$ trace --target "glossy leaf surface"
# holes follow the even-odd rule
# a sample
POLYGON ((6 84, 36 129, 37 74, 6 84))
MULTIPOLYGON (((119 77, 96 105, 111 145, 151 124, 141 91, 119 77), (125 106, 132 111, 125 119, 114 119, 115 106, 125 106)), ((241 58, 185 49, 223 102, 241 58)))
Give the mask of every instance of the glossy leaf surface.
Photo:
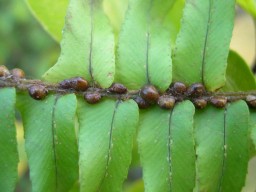
POLYGON ((110 86, 114 79, 115 66, 114 45, 114 35, 102 8, 102 1, 82 0, 71 0, 68 7, 65 26, 61 43, 61 54, 56 64, 44 74, 44 78, 49 81, 56 82, 68 78, 79 76, 85 78, 93 85, 98 85, 105 88, 110 86))
POLYGON ((89 192, 98 191, 110 192, 121 191, 123 182, 127 175, 129 166, 131 162, 133 139, 135 135, 139 116, 137 104, 132 100, 121 102, 123 101, 105 100, 95 105, 91 105, 80 99, 78 110, 79 126, 80 124, 79 135, 79 148, 80 158, 79 162, 80 168, 80 190, 89 192))
POLYGON ((130 89, 138 89, 144 85, 150 83, 155 85, 162 91, 166 89, 171 82, 172 64, 171 57, 170 34, 163 26, 161 21, 159 21, 163 15, 167 14, 167 8, 174 2, 170 0, 159 3, 159 1, 141 0, 131 0, 129 5, 119 38, 117 53, 116 76, 116 80, 126 85, 130 89))
POLYGON ((185 7, 180 32, 176 40, 176 47, 173 56, 173 77, 174 81, 181 81, 187 84, 191 84, 197 82, 202 82, 208 90, 213 91, 219 88, 225 84, 225 75, 227 59, 229 51, 229 45, 232 34, 234 19, 235 0, 193 0, 187 0, 185 7))
POLYGON ((0 88, 0 153, 1 151, 0 160, 0 189, 3 191, 14 191, 18 175, 18 154, 16 137, 15 118, 15 111, 16 93, 14 88, 0 88))
POLYGON ((50 95, 43 101, 39 101, 33 100, 26 95, 22 95, 18 98, 20 102, 19 107, 21 111, 25 130, 25 146, 27 154, 30 171, 30 178, 32 182, 32 191, 69 191, 73 186, 78 178, 78 150, 74 127, 74 118, 76 110, 76 99, 75 95, 67 95, 62 97, 50 95))
POLYGON ((145 191, 153 191, 151 192, 160 191, 192 191, 194 186, 195 176, 195 157, 193 131, 193 123, 194 107, 188 100, 175 106, 175 108, 171 111, 164 110, 156 107, 146 111, 141 111, 138 141, 142 167, 143 167, 143 177, 145 185, 145 191))

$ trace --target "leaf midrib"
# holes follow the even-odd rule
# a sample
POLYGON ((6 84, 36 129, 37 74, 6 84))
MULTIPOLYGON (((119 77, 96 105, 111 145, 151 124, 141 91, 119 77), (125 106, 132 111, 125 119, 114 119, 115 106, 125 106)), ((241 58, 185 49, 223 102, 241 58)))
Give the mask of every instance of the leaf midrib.
POLYGON ((209 0, 209 6, 208 15, 208 19, 206 31, 204 44, 203 51, 202 64, 201 62, 202 67, 201 76, 202 82, 205 86, 205 81, 204 77, 205 69, 206 62, 205 59, 206 61, 207 48, 206 48, 208 43, 208 39, 210 26, 211 17, 212 13, 211 15, 212 5, 212 0, 209 0))
POLYGON ((99 187, 98 191, 100 191, 104 182, 105 178, 106 180, 107 175, 110 162, 111 151, 111 147, 113 140, 113 131, 114 123, 116 115, 117 110, 119 105, 121 101, 119 100, 117 100, 115 106, 112 117, 111 121, 110 130, 109 138, 108 151, 107 157, 106 168, 104 174, 104 176, 101 181, 99 187))
POLYGON ((56 152, 55 134, 56 136, 55 128, 56 130, 55 115, 56 107, 59 97, 60 96, 56 96, 54 102, 52 110, 52 117, 51 121, 52 119, 51 125, 52 133, 52 137, 53 153, 54 162, 55 176, 55 188, 57 191, 58 187, 58 177, 57 179, 58 173, 57 161, 56 152))
POLYGON ((168 158, 169 174, 169 182, 170 190, 171 192, 172 180, 172 166, 171 151, 171 142, 172 138, 171 129, 172 118, 173 110, 171 110, 170 113, 169 118, 168 133, 168 146, 167 144, 168 150, 168 158))
POLYGON ((222 190, 222 186, 224 174, 225 169, 226 165, 227 150, 226 139, 227 139, 226 137, 227 121, 226 123, 227 117, 227 107, 225 107, 224 114, 224 118, 223 133, 223 156, 221 168, 221 175, 220 177, 218 191, 221 192, 222 190))
POLYGON ((90 46, 89 53, 89 72, 92 82, 94 88, 94 79, 92 65, 92 59, 93 43, 93 33, 94 29, 93 22, 93 0, 90 0, 90 27, 91 25, 90 30, 90 43, 89 48, 90 46))

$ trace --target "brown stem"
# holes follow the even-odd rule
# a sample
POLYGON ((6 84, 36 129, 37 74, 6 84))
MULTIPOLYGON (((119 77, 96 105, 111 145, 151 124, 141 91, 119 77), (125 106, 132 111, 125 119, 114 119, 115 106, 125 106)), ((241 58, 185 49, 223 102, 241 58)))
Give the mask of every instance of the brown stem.
MULTIPOLYGON (((73 89, 66 89, 62 88, 57 84, 50 83, 39 80, 20 79, 9 77, 0 77, 0 88, 7 87, 15 87, 17 90, 22 91, 26 91, 33 85, 42 85, 50 92, 54 94, 68 94, 73 93, 77 95, 83 96, 86 93, 91 93, 96 91, 93 87, 88 88, 87 90, 83 92, 81 91, 77 91, 73 89)), ((228 101, 245 100, 248 95, 252 95, 256 96, 256 90, 251 90, 253 91, 239 92, 206 92, 199 98, 202 98, 208 101, 213 97, 216 96, 226 97, 228 101)), ((97 89, 97 93, 98 91, 100 93, 102 97, 106 97, 116 99, 123 99, 121 100, 133 99, 139 95, 140 91, 141 90, 131 90, 124 94, 113 93, 111 92, 107 89, 97 89)), ((193 100, 194 98, 185 94, 179 95, 174 95, 171 93, 164 92, 163 95, 170 95, 174 96, 176 100, 180 101, 185 100, 193 100)))

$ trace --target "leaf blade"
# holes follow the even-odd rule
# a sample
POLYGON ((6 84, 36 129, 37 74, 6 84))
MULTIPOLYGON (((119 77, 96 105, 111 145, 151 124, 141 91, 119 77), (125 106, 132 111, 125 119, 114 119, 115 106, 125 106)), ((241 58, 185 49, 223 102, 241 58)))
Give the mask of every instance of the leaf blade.
POLYGON ((39 1, 33 0, 26 0, 26 2, 29 8, 33 14, 37 19, 46 31, 58 42, 61 40, 61 36, 62 36, 61 32, 64 25, 64 19, 66 11, 66 9, 68 5, 68 0, 64 0, 58 1, 58 3, 53 2, 50 0, 43 0, 39 1))
POLYGON ((256 2, 253 0, 237 0, 237 2, 243 9, 249 13, 255 18, 256 18, 256 2))
POLYGON ((213 91, 224 85, 225 81, 225 72, 230 40, 231 38, 234 20, 234 16, 235 0, 222 1, 220 0, 215 1, 209 0, 205 1, 201 0, 192 1, 187 1, 185 6, 181 29, 176 41, 176 48, 173 55, 173 72, 174 70, 173 79, 176 81, 181 81, 190 84, 197 82, 202 82, 208 90, 213 91))
POLYGON ((162 28, 162 24, 153 17, 158 8, 160 9, 173 1, 165 1, 162 5, 157 8, 151 5, 150 1, 146 0, 137 1, 133 0, 130 2, 125 21, 122 27, 122 30, 119 36, 119 42, 117 51, 116 80, 124 84, 130 89, 138 89, 147 83, 151 83, 157 86, 162 91, 168 88, 168 87, 171 82, 171 71, 172 73, 171 60, 170 35, 166 29, 162 28))
POLYGON ((246 63, 236 52, 230 50, 228 58, 228 62, 226 74, 226 83, 224 87, 222 87, 220 91, 227 91, 225 92, 232 91, 247 91, 256 89, 256 82, 254 76, 246 63), (241 81, 241 79, 244 79, 244 81, 241 81))
POLYGON ((249 114, 247 104, 243 101, 239 101, 234 103, 229 104, 226 109, 217 109, 210 106, 204 110, 197 111, 195 118, 196 142, 197 159, 196 163, 197 169, 197 177, 196 190, 203 191, 241 191, 245 180, 247 170, 247 166, 249 158, 249 114))
POLYGON ((131 161, 132 146, 134 134, 136 133, 136 127, 138 119, 138 108, 135 102, 130 100, 122 103, 121 101, 106 100, 94 106, 87 104, 81 99, 79 102, 78 114, 80 127, 79 138, 80 164, 81 173, 80 174, 81 191, 120 191, 124 180, 127 174, 129 165, 131 161))
POLYGON ((251 110, 250 117, 252 126, 251 135, 252 140, 255 147, 255 151, 256 149, 256 115, 255 110, 251 110))
POLYGON ((18 175, 18 163, 19 159, 18 154, 16 136, 16 130, 14 122, 15 120, 15 111, 16 93, 14 88, 0 88, 0 109, 1 107, 0 114, 0 149, 1 153, 0 158, 0 188, 4 191, 14 191, 18 175))
POLYGON ((197 159, 196 163, 197 175, 196 189, 200 191, 217 191, 219 184, 219 179, 221 176, 222 157, 223 151, 224 142, 223 135, 224 110, 218 110, 211 106, 210 106, 203 110, 197 110, 195 116, 195 133, 196 149, 197 159), (214 114, 214 118, 210 118, 213 116, 214 114))
POLYGON ((248 107, 244 101, 239 101, 229 105, 227 109, 226 126, 226 141, 227 145, 226 152, 227 157, 226 160, 226 164, 224 168, 223 180, 222 187, 221 187, 223 191, 237 191, 237 192, 241 191, 244 185, 247 172, 247 167, 249 159, 249 112, 248 107))
POLYGON ((114 41, 114 35, 106 17, 102 9, 102 1, 82 0, 71 0, 68 9, 61 47, 61 54, 56 64, 44 74, 44 78, 49 81, 56 82, 68 78, 79 76, 83 77, 88 80, 91 84, 100 86, 104 88, 109 87, 112 83, 114 79, 115 68, 114 41))
POLYGON ((26 95, 21 95, 19 99, 23 101, 19 105, 24 124, 25 132, 25 146, 28 157, 28 161, 30 169, 30 178, 32 182, 32 191, 68 191, 73 185, 78 178, 78 153, 74 128, 74 120, 76 105, 76 99, 74 95, 68 95, 61 97, 51 95, 47 97, 45 101, 37 101, 33 100, 26 95), (67 158, 67 152, 70 157, 67 158), (71 141, 68 144, 67 141, 71 141))
POLYGON ((186 101, 177 105, 172 112, 160 109, 156 107, 141 113, 139 133, 138 137, 139 149, 143 171, 143 177, 146 191, 167 191, 171 190, 176 191, 189 191, 193 190, 195 177, 195 166, 194 168, 195 157, 193 136, 193 122, 194 106, 188 101, 186 101), (180 182, 184 181, 185 180, 188 182, 181 184, 180 182), (184 174, 184 167, 186 170, 186 174, 184 174), (182 122, 179 121, 182 117, 182 122), (180 158, 182 155, 182 161, 180 158))

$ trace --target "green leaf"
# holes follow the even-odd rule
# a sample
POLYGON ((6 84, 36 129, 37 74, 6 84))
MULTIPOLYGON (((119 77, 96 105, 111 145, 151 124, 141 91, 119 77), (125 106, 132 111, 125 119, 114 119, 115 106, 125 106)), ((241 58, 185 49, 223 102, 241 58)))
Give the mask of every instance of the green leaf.
POLYGON ((167 27, 170 32, 171 37, 171 41, 172 49, 174 49, 177 36, 180 30, 181 23, 180 22, 183 14, 183 10, 185 5, 185 1, 183 0, 176 0, 173 5, 164 19, 164 26, 167 27))
MULTIPOLYGON (((228 59, 228 64, 226 74, 226 80, 227 78, 226 85, 222 88, 220 90, 221 92, 242 91, 246 91, 255 90, 256 88, 256 84, 254 76, 246 63, 236 52, 232 51, 230 51, 228 59), (243 79, 242 81, 240 80, 243 79)), ((254 115, 255 111, 251 109, 250 112, 251 117, 252 137, 251 137, 253 140, 254 126, 254 115)), ((251 142, 251 154, 252 156, 255 152, 253 144, 253 141, 249 141, 251 142)))
POLYGON ((249 113, 247 105, 244 101, 240 101, 229 104, 226 109, 217 109, 211 106, 207 107, 206 109, 197 111, 195 117, 196 152, 197 156, 196 166, 197 172, 197 180, 196 187, 197 191, 236 191, 240 191, 244 185, 244 183, 247 171, 247 166, 249 158, 249 113))
POLYGON ((26 0, 28 6, 33 14, 42 25, 43 27, 55 40, 59 42, 61 39, 62 34, 61 34, 63 26, 64 26, 64 19, 66 12, 66 11, 68 4, 68 0, 50 1, 52 0, 39 0, 41 1, 33 0, 26 0))
POLYGON ((254 76, 246 63, 236 52, 232 51, 230 51, 228 58, 228 62, 226 74, 226 82, 225 86, 219 91, 244 91, 255 90, 256 88, 256 82, 254 76))
POLYGON ((173 1, 164 1, 157 6, 153 6, 158 1, 154 0, 151 4, 151 0, 130 0, 129 8, 126 14, 126 18, 123 24, 119 38, 119 42, 117 51, 116 80, 126 85, 130 89, 138 89, 144 85, 150 83, 155 85, 162 91, 168 88, 171 82, 172 65, 171 56, 170 35, 168 30, 164 29, 163 26, 159 20, 162 15, 161 10, 167 6, 173 1), (159 17, 156 17, 157 13, 161 13, 159 17))
POLYGON ((255 18, 256 18, 256 1, 254 0, 237 0, 237 2, 241 7, 255 18))
POLYGON ((195 175, 195 157, 193 131, 193 123, 194 107, 189 100, 176 105, 173 111, 162 110, 158 107, 141 112, 140 121, 140 126, 138 139, 140 156, 141 156, 141 162, 143 169, 143 177, 145 185, 145 191, 188 191, 192 191, 194 187, 195 175))
POLYGON ((127 187, 124 191, 125 192, 140 192, 145 191, 144 188, 144 184, 142 179, 138 179, 140 180, 135 180, 137 181, 133 182, 129 185, 127 187))
POLYGON ((197 171, 197 181, 196 185, 197 191, 218 191, 221 173, 223 158, 224 150, 223 152, 224 142, 223 130, 224 116, 224 110, 220 110, 210 106, 205 109, 196 111, 195 120, 194 118, 195 124, 195 135, 196 147, 197 159, 196 163, 197 171))
POLYGON ((69 191, 73 186, 78 178, 78 154, 77 141, 75 136, 74 123, 74 119, 76 111, 76 99, 75 95, 71 94, 72 95, 58 96, 51 95, 43 101, 39 101, 33 100, 26 95, 21 95, 19 107, 21 111, 25 130, 25 146, 27 154, 30 171, 30 177, 32 181, 32 187, 33 191, 69 191))
POLYGON ((92 85, 98 85, 104 88, 110 86, 114 79, 115 66, 114 47, 114 35, 106 17, 102 9, 102 4, 100 0, 96 1, 88 0, 71 0, 68 9, 61 47, 61 54, 57 63, 45 73, 44 78, 49 81, 57 82, 66 78, 80 76, 90 81, 92 85))
POLYGON ((0 91, 0 148, 0 190, 8 192, 14 191, 18 175, 17 166, 18 168, 18 154, 16 136, 16 130, 14 122, 15 122, 15 111, 16 93, 14 88, 1 88, 0 91))
POLYGON ((206 86, 207 90, 213 91, 221 87, 225 84, 225 75, 227 59, 229 51, 229 45, 232 34, 234 20, 235 0, 224 0, 187 0, 185 6, 181 29, 176 41, 176 47, 173 56, 173 80, 183 82, 187 84, 191 84, 197 82, 201 82, 206 86))
POLYGON ((121 27, 121 25, 124 19, 125 13, 128 7, 128 0, 121 0, 123 1, 117 0, 104 0, 103 2, 104 10, 110 21, 111 25, 113 28, 116 36, 118 35, 121 27))
POLYGON ((135 134, 139 116, 137 104, 132 100, 121 102, 123 101, 105 100, 96 105, 91 105, 84 102, 84 100, 79 100, 78 115, 80 128, 79 131, 79 146, 80 158, 79 162, 80 166, 80 190, 89 192, 98 191, 110 192, 121 191, 123 182, 127 175, 129 166, 131 162, 133 139, 135 134))
POLYGON ((255 147, 255 151, 256 149, 256 111, 251 109, 250 112, 251 128, 252 126, 251 132, 251 136, 253 143, 255 147))
POLYGON ((247 171, 247 167, 249 159, 249 112, 247 104, 243 101, 238 101, 238 102, 231 104, 228 107, 226 113, 226 128, 225 132, 226 139, 226 148, 225 152, 226 156, 226 161, 224 161, 223 172, 224 170, 222 187, 223 191, 231 191, 235 192, 236 191, 240 192, 245 183, 245 179, 247 171))

